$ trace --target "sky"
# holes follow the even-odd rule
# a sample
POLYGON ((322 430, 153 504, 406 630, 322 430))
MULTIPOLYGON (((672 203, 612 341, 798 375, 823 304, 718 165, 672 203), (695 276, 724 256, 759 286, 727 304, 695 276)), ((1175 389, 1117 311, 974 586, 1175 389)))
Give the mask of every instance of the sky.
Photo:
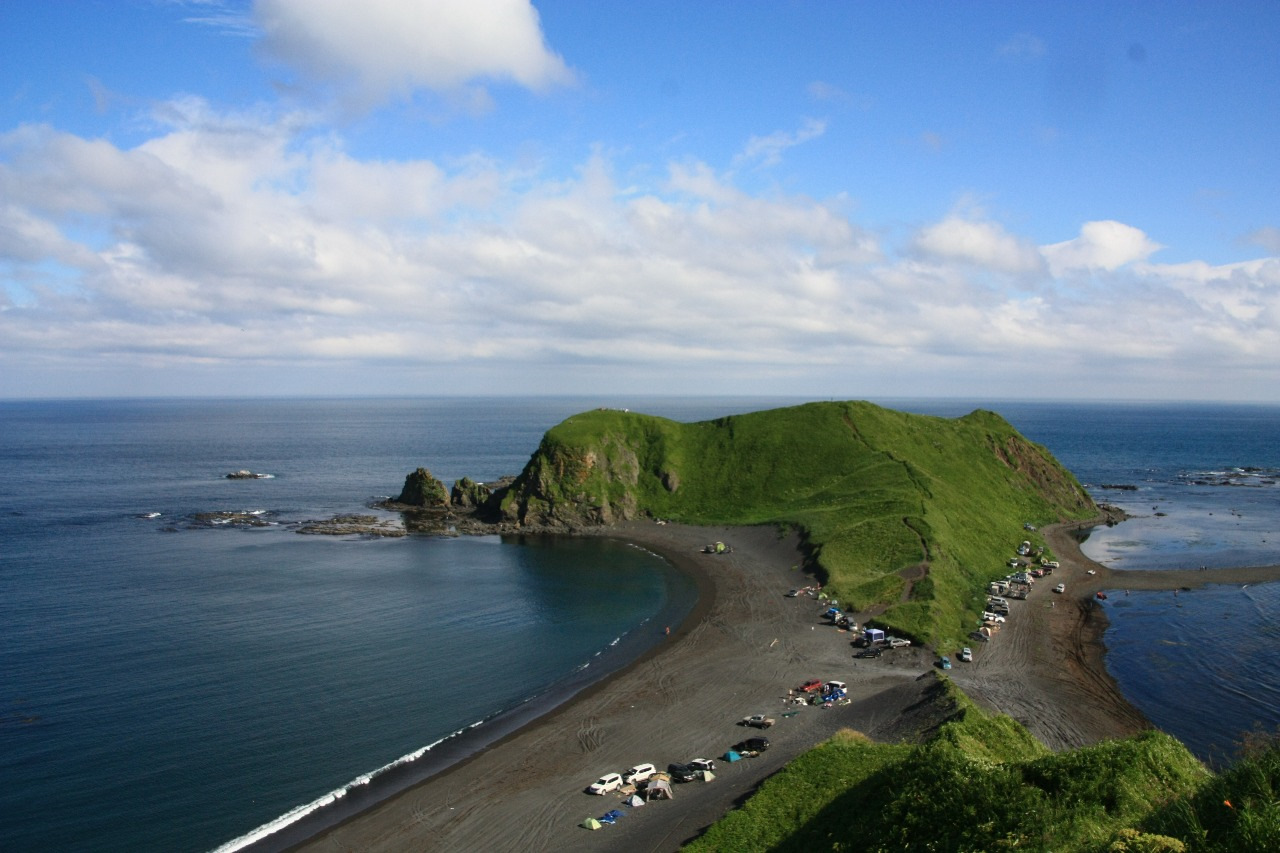
POLYGON ((0 398, 330 395, 680 394, 1280 402, 1280 2, 832 2, 828 0, 643 0, 3 0, 0 4, 0 398))

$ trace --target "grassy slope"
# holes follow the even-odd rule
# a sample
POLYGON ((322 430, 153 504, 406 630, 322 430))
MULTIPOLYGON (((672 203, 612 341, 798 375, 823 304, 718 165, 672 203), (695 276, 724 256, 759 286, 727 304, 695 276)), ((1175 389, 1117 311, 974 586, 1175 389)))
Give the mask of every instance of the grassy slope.
MULTIPOLYGON (((550 431, 506 501, 505 510, 533 522, 604 520, 646 514, 700 524, 780 523, 802 527, 831 588, 862 606, 885 603, 884 621, 919 638, 946 644, 967 628, 986 579, 1003 573, 1003 561, 1023 534, 1022 524, 1091 516, 1096 510, 1067 471, 996 415, 979 411, 955 421, 907 415, 860 403, 815 404, 688 425, 641 415, 606 410, 578 415, 550 431), (911 566, 928 563, 928 579, 904 597, 911 566)), ((849 731, 798 757, 689 847, 709 851, 909 850, 1200 851, 1211 853, 1280 850, 1280 746, 1267 741, 1229 772, 1212 776, 1177 740, 1155 731, 1053 756, 1010 717, 986 715, 943 678, 936 699, 949 717, 923 745, 878 744, 849 731)))
POLYGON ((1092 516, 1097 510, 1070 473, 996 414, 979 411, 957 420, 906 414, 859 402, 816 403, 689 424, 611 409, 578 414, 549 431, 508 498, 508 512, 534 522, 556 520, 586 510, 588 522, 647 515, 698 524, 781 524, 801 527, 831 593, 862 608, 883 604, 882 623, 910 637, 948 647, 958 643, 973 625, 986 581, 1004 573, 1003 564, 1023 535, 1022 524, 1092 516), (927 579, 913 567, 927 565, 927 579))
POLYGON ((1274 838, 1240 813, 1261 814, 1268 793, 1273 799, 1278 752, 1261 761, 1262 770, 1249 774, 1254 798, 1237 813, 1211 802, 1223 791, 1234 794, 1245 786, 1211 775, 1178 741, 1157 731, 1052 756, 1011 718, 984 714, 943 679, 944 698, 954 711, 924 745, 876 744, 856 733, 844 732, 796 759, 764 783, 753 797, 684 849, 695 851, 922 850, 1176 850, 1179 840, 1154 837, 1157 832, 1194 840, 1202 850, 1261 849, 1274 838), (1197 816, 1196 803, 1231 822, 1211 845, 1197 816))

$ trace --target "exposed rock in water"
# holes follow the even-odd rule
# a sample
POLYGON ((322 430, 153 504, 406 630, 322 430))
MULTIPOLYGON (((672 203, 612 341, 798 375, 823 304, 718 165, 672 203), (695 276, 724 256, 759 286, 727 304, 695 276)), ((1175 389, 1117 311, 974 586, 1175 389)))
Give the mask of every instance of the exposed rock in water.
POLYGON ((370 515, 340 515, 329 519, 304 522, 296 531, 305 534, 334 535, 358 535, 384 537, 401 537, 407 534, 406 529, 393 521, 370 515))
POLYGON ((474 510, 483 505, 492 493, 492 489, 484 484, 474 481, 466 476, 454 483, 450 493, 450 504, 457 509, 474 510))
POLYGON ((220 526, 243 527, 262 527, 273 526, 277 523, 268 518, 268 513, 263 510, 253 510, 249 511, 223 511, 201 512, 195 514, 191 517, 194 524, 201 526, 216 527, 220 526))
POLYGON ((254 472, 247 469, 243 469, 236 471, 225 474, 226 479, 267 479, 272 477, 272 475, 263 473, 254 472))
POLYGON ((394 502, 406 506, 424 508, 439 508, 449 505, 449 493, 442 482, 434 477, 427 468, 419 468, 407 476, 402 490, 394 502))

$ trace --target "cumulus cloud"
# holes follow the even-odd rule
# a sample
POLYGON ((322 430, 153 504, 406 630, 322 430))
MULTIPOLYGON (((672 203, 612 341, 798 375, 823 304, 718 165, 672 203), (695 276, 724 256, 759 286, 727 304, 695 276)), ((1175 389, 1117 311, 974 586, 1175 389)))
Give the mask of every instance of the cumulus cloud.
POLYGON ((1035 275, 1044 272, 1044 261, 1034 245, 1009 233, 997 223, 952 216, 943 221, 922 229, 911 244, 917 253, 943 261, 956 261, 1010 275, 1035 275))
POLYGON ((1144 260, 1164 246, 1152 240, 1141 230, 1119 222, 1107 220, 1087 222, 1082 225, 1079 236, 1064 242, 1043 246, 1041 250, 1055 275, 1061 275, 1073 270, 1114 270, 1131 263, 1144 260))
POLYGON ((735 184, 732 174, 697 160, 653 165, 661 180, 619 187, 610 157, 596 151, 570 179, 520 171, 476 157, 463 161, 359 159, 331 138, 311 140, 294 115, 218 114, 197 101, 170 104, 163 132, 133 149, 33 125, 0 136, 0 377, 37 357, 66 364, 179 367, 218 364, 236 371, 285 364, 485 368, 510 376, 564 375, 590 365, 663 375, 810 377, 911 369, 922 376, 1024 379, 1028 371, 1084 370, 1092 363, 1257 366, 1280 360, 1280 260, 1266 259, 1228 266, 1150 264, 1156 244, 1136 228, 1116 222, 1086 223, 1075 239, 1038 250, 1029 240, 987 216, 954 214, 920 229, 902 255, 887 249, 836 202, 799 195, 753 195, 735 184))
POLYGON ((561 57, 549 50, 542 33, 538 13, 528 0, 367 0, 358 4, 341 0, 256 0, 253 14, 264 35, 265 51, 314 79, 351 86, 370 102, 407 94, 418 88, 454 94, 481 80, 509 81, 538 92, 571 82, 574 76, 561 57))

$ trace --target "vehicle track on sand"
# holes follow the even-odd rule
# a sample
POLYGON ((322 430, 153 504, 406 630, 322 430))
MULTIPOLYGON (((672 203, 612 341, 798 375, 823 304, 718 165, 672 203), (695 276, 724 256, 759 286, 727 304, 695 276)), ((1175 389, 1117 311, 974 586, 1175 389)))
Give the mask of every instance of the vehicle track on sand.
POLYGON ((599 726, 596 718, 592 716, 584 719, 580 722, 577 731, 577 738, 581 751, 585 753, 595 752, 601 745, 603 741, 603 732, 599 726))

